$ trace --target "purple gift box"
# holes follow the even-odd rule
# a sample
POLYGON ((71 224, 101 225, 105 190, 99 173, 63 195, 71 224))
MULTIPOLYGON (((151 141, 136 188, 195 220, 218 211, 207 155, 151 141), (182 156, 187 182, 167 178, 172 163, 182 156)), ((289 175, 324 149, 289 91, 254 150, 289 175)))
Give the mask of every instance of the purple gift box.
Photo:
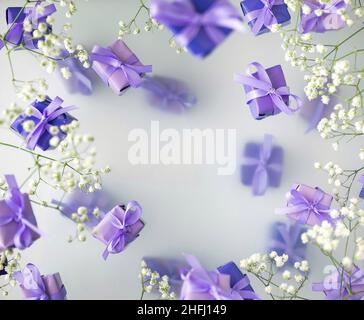
POLYGON ((326 296, 326 300, 362 300, 364 296, 364 270, 354 265, 351 271, 339 270, 335 268, 332 273, 328 275, 322 283, 315 283, 311 286, 313 291, 319 291, 323 292, 326 296))
POLYGON ((241 2, 241 7, 251 29, 255 35, 259 35, 265 33, 269 31, 273 24, 279 24, 284 25, 288 24, 291 18, 287 6, 283 0, 245 0, 241 2))
POLYGON ((111 211, 109 211, 94 229, 92 233, 94 237, 106 244, 106 248, 103 254, 103 258, 106 260, 109 254, 114 254, 122 252, 126 247, 130 243, 138 237, 140 232, 144 227, 144 222, 140 219, 142 210, 139 204, 135 201, 131 201, 126 206, 122 205, 114 207, 111 211))
POLYGON ((5 199, 0 201, 0 251, 15 247, 22 250, 30 246, 33 242, 39 238, 41 234, 37 227, 37 223, 33 211, 28 194, 21 193, 20 189, 18 187, 14 175, 6 175, 5 177, 9 189, 5 199))
POLYGON ((67 112, 75 109, 75 106, 62 108, 61 105, 63 100, 58 97, 52 100, 48 97, 43 101, 36 101, 31 104, 31 108, 33 109, 33 114, 30 116, 23 114, 17 117, 11 125, 12 129, 26 139, 27 144, 27 148, 34 150, 36 146, 37 146, 44 151, 50 149, 52 149, 50 145, 50 141, 52 137, 57 136, 60 141, 66 138, 67 134, 61 130, 61 126, 69 124, 76 119, 67 112), (30 132, 25 131, 23 127, 23 123, 29 120, 33 121, 35 125, 33 130, 30 132), (51 126, 55 126, 59 128, 59 134, 53 135, 48 131, 51 126))
POLYGON ((346 9, 348 5, 344 0, 333 0, 328 3, 321 3, 315 0, 305 0, 304 4, 310 8, 311 12, 305 15, 301 9, 300 16, 300 32, 302 33, 315 32, 322 33, 326 31, 333 30, 337 30, 345 27, 346 24, 338 13, 338 10, 342 9, 346 9), (322 12, 321 16, 317 16, 315 12, 316 10, 321 10, 322 12))
POLYGON ((48 275, 41 275, 37 267, 32 264, 27 264, 23 271, 14 273, 14 278, 18 282, 24 296, 28 300, 66 300, 67 293, 64 285, 62 281, 59 273, 56 273, 48 275))
POLYGON ((277 65, 266 69, 258 62, 254 62, 249 64, 245 75, 237 74, 235 76, 235 81, 243 85, 246 95, 247 105, 249 106, 251 113, 255 119, 260 120, 280 113, 283 112, 290 115, 297 111, 301 106, 302 103, 299 97, 290 93, 289 87, 287 86, 284 74, 281 66, 277 65), (290 95, 296 103, 296 107, 290 107, 290 95), (252 74, 251 68, 258 70, 252 74))
POLYGON ((99 46, 94 47, 90 56, 92 63, 92 67, 106 85, 107 84, 115 93, 120 94, 130 87, 138 88, 142 83, 142 77, 147 73, 152 71, 152 66, 143 65, 137 57, 122 40, 118 40, 106 49, 99 46))
POLYGON ((202 1, 198 0, 179 0, 171 2, 163 0, 153 0, 150 7, 151 11, 151 15, 154 19, 167 26, 174 34, 176 39, 182 46, 187 48, 191 53, 199 58, 203 58, 209 55, 218 45, 222 43, 229 34, 234 30, 243 31, 243 26, 241 18, 235 7, 227 0, 206 0, 202 1))
POLYGON ((360 198, 364 199, 364 174, 360 175, 358 180, 362 185, 359 195, 360 198))
POLYGON ((333 198, 332 196, 326 193, 317 187, 313 188, 302 184, 296 184, 292 186, 291 191, 287 195, 287 207, 278 209, 276 209, 276 214, 283 214, 300 223, 310 225, 320 225, 324 220, 334 225, 335 221, 330 215, 330 209, 333 198))
POLYGON ((244 151, 244 163, 241 169, 241 180, 244 185, 248 186, 252 186, 253 195, 263 195, 265 192, 268 186, 273 187, 279 187, 282 175, 282 168, 284 157, 284 153, 282 148, 278 146, 273 146, 272 141, 272 135, 266 135, 263 144, 250 143, 246 144, 244 151))
POLYGON ((279 255, 287 254, 289 258, 288 263, 292 266, 295 262, 305 260, 307 245, 302 243, 301 236, 307 229, 300 224, 295 222, 293 223, 277 222, 272 225, 270 232, 269 246, 268 249, 269 252, 274 251, 279 255))
MULTIPOLYGON (((49 5, 44 7, 44 11, 40 14, 36 9, 40 6, 37 4, 33 7, 27 7, 23 9, 22 7, 11 7, 7 8, 6 13, 6 20, 9 28, 11 27, 5 39, 11 44, 17 46, 23 44, 26 48, 31 49, 38 49, 38 41, 44 39, 44 37, 38 39, 34 39, 31 33, 24 31, 23 25, 25 20, 27 20, 32 24, 33 29, 37 29, 39 23, 46 23, 47 17, 51 15, 56 12, 56 8, 54 4, 49 5)), ((47 24, 48 29, 47 29, 46 33, 48 33, 53 29, 47 24)))

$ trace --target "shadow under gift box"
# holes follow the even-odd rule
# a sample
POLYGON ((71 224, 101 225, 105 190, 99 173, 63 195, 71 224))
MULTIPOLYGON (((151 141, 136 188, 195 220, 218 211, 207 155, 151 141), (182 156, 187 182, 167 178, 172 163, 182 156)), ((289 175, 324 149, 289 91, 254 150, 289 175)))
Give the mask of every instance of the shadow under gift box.
MULTIPOLYGON (((119 228, 115 226, 112 222, 113 216, 117 218, 121 223, 124 219, 125 213, 125 206, 120 204, 119 208, 123 210, 115 210, 115 208, 108 212, 95 228, 93 228, 92 233, 93 236, 98 239, 105 244, 108 245, 109 243, 115 236, 120 230, 119 228)), ((145 224, 140 218, 137 222, 127 227, 127 231, 125 234, 125 247, 139 236, 140 231, 144 228, 145 224)))
MULTIPOLYGON (((273 5, 270 10, 271 10, 276 19, 278 24, 280 24, 284 26, 289 24, 291 17, 288 10, 287 5, 285 3, 277 5, 273 5)), ((251 12, 264 8, 264 3, 258 0, 245 0, 240 3, 244 16, 251 12)), ((268 27, 263 24, 263 25, 259 31, 256 35, 264 34, 270 31, 268 27)), ((249 27, 252 29, 256 22, 256 18, 255 20, 248 22, 249 27)))
MULTIPOLYGON (((282 170, 272 170, 269 168, 269 164, 273 164, 282 165, 284 158, 284 152, 282 148, 278 146, 273 146, 271 154, 266 166, 268 175, 268 186, 276 188, 280 186, 282 175, 282 170)), ((243 164, 241 168, 241 180, 244 185, 248 186, 252 185, 256 169, 257 169, 258 165, 251 165, 243 164)), ((261 144, 255 143, 247 143, 244 150, 243 154, 244 158, 250 158, 259 159, 261 150, 261 144)))
MULTIPOLYGON (((217 44, 213 41, 210 38, 206 31, 202 27, 195 38, 191 41, 189 43, 187 47, 190 52, 194 55, 200 58, 203 58, 207 56, 221 43, 217 44)), ((202 14, 208 10, 213 5, 218 1, 216 0, 190 0, 193 5, 194 5, 196 12, 202 14)), ((182 26, 176 26, 168 24, 167 26, 174 34, 178 35, 186 26, 180 27, 182 26)), ((228 28, 222 27, 216 27, 227 37, 233 30, 228 28)), ((178 14, 178 12, 175 13, 178 14)))
MULTIPOLYGON (((4 225, 0 226, 0 252, 5 250, 9 248, 13 248, 15 246, 14 242, 14 238, 19 229, 19 223, 14 220, 4 225)), ((33 211, 28 194, 22 194, 24 205, 24 209, 22 213, 23 218, 33 225, 37 227, 36 219, 34 215, 33 211)), ((5 200, 0 200, 0 218, 5 217, 12 216, 13 212, 11 208, 10 209, 5 200)), ((29 228, 28 228, 33 242, 38 239, 40 235, 29 228)))
MULTIPOLYGON (((303 184, 294 184, 291 189, 295 189, 309 201, 314 203, 317 195, 317 192, 319 188, 315 187, 311 187, 303 184)), ((323 192, 323 196, 319 204, 325 208, 330 209, 333 200, 333 196, 322 191, 323 192)), ((306 224, 311 225, 321 224, 321 220, 312 213, 307 212, 305 213, 309 213, 308 219, 306 220, 306 224)), ((289 217, 295 220, 300 221, 304 213, 300 212, 288 214, 289 217)), ((334 221, 332 220, 328 212, 324 220, 328 220, 328 222, 334 221)))
MULTIPOLYGON (((28 116, 24 114, 20 114, 11 125, 12 129, 26 139, 30 132, 26 132, 23 127, 23 123, 28 120, 34 121, 35 126, 40 122, 39 118, 32 116, 28 116)), ((72 116, 68 112, 60 115, 55 119, 48 122, 49 125, 54 126, 58 126, 59 130, 58 134, 56 135, 59 139, 61 141, 66 138, 67 134, 60 129, 61 126, 70 124, 73 120, 78 120, 72 116)), ((50 141, 53 136, 46 129, 37 141, 37 145, 41 150, 45 151, 49 149, 55 149, 50 146, 50 141)), ((44 102, 36 101, 32 103, 33 108, 34 107, 42 113, 43 111, 52 101, 48 96, 44 102)))
MULTIPOLYGON (((38 49, 38 41, 44 39, 44 37, 38 39, 34 39, 31 33, 25 32, 23 26, 23 22, 30 12, 30 10, 36 8, 36 5, 32 8, 25 8, 24 11, 22 7, 11 7, 7 8, 6 13, 6 20, 8 27, 11 27, 6 37, 6 40, 11 42, 12 45, 19 45, 23 43, 26 48, 33 49, 38 49)), ((46 23, 47 25, 47 29, 46 33, 52 32, 52 29, 46 22, 47 17, 51 15, 56 11, 56 7, 53 5, 48 5, 46 8, 50 14, 42 17, 37 20, 38 23, 46 23)))
MULTIPOLYGON (((118 68, 110 74, 111 66, 96 60, 93 60, 92 65, 93 69, 98 75, 116 94, 120 95, 126 91, 130 87, 130 83, 122 69, 118 68)), ((137 66, 144 66, 133 52, 129 48, 123 41, 117 40, 109 47, 114 55, 115 55, 119 58, 121 63, 127 63, 129 60, 134 58, 136 62, 131 64, 137 66)), ((95 46, 92 52, 94 53, 96 49, 101 47, 95 46)), ((144 73, 138 74, 142 77, 144 77, 144 73)))
MULTIPOLYGON (((259 97, 253 100, 248 103, 251 113, 255 119, 260 120, 265 118, 269 116, 275 115, 281 113, 281 111, 273 102, 271 97, 268 94, 267 96, 259 97)), ((276 65, 265 70, 269 77, 271 82, 274 89, 287 86, 284 74, 281 65, 276 65)), ((251 86, 243 85, 246 94, 254 90, 251 86)), ((285 95, 282 95, 283 102, 288 106, 289 104, 289 96, 285 95)), ((256 72, 251 75, 259 80, 258 72, 256 72)))

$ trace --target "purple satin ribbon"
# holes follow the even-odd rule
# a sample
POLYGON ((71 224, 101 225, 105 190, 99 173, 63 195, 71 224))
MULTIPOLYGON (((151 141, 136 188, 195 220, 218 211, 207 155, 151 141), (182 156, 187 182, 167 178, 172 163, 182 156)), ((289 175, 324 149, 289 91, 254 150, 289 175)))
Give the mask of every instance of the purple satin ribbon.
MULTIPOLYGON (((110 253, 119 253, 123 251, 125 247, 126 243, 126 237, 129 232, 130 234, 130 226, 134 225, 140 218, 142 213, 142 208, 136 201, 132 201, 127 204, 122 221, 119 220, 115 215, 111 213, 111 223, 114 227, 118 229, 108 243, 106 248, 102 255, 105 261, 110 253)), ((119 207, 116 207, 115 210, 123 211, 123 209, 119 207)))
POLYGON ((248 67, 246 72, 247 76, 239 74, 235 74, 234 80, 239 83, 253 88, 253 90, 247 93, 246 97, 248 104, 254 100, 261 97, 269 96, 275 106, 283 112, 290 115, 297 111, 301 107, 302 103, 301 99, 297 96, 290 93, 289 87, 285 86, 275 89, 266 71, 262 65, 257 62, 252 62, 248 67), (291 96, 295 100, 297 105, 296 108, 292 108, 286 105, 286 104, 283 100, 282 96, 291 96), (258 70, 254 76, 250 69, 252 67, 258 70))
POLYGON ((325 217, 329 214, 330 210, 325 205, 321 204, 325 194, 320 188, 316 188, 316 189, 313 201, 308 199, 298 191, 294 189, 290 191, 290 195, 288 199, 288 207, 280 208, 275 210, 276 214, 286 215, 302 213, 300 217, 299 222, 303 224, 306 224, 310 218, 311 215, 315 215, 320 221, 327 219, 323 219, 322 215, 325 215, 325 217))
POLYGON ((102 76, 102 80, 107 84, 109 83, 109 79, 117 70, 121 70, 124 74, 130 85, 130 86, 135 88, 140 86, 142 82, 142 78, 141 75, 152 71, 152 65, 139 65, 137 64, 139 61, 135 55, 133 55, 126 61, 121 61, 119 57, 112 52, 111 48, 104 48, 96 46, 93 51, 90 55, 91 61, 97 61, 104 64, 108 66, 105 75, 102 76))
POLYGON ((12 222, 16 222, 18 226, 16 232, 14 236, 14 244, 16 248, 22 250, 30 246, 32 242, 32 236, 30 230, 42 236, 43 234, 37 227, 24 217, 25 211, 26 210, 24 201, 24 197, 19 188, 13 175, 4 175, 9 189, 7 197, 5 199, 6 204, 11 210, 10 216, 0 217, 0 226, 4 226, 12 222))
POLYGON ((354 266, 353 270, 350 275, 345 271, 340 270, 340 272, 337 270, 332 274, 327 277, 323 283, 312 283, 312 291, 321 291, 325 292, 327 300, 337 300, 349 297, 353 300, 360 300, 364 296, 364 292, 362 288, 364 287, 364 270, 354 266), (361 286, 360 292, 355 292, 355 286, 361 286), (352 291, 353 295, 349 296, 347 285, 352 291))
POLYGON ((42 13, 38 12, 37 8, 41 2, 37 2, 35 6, 30 8, 24 8, 23 12, 25 16, 24 20, 20 22, 9 21, 8 26, 12 26, 9 32, 6 37, 6 40, 13 44, 18 43, 19 39, 23 38, 25 46, 31 49, 37 49, 33 38, 32 33, 25 32, 23 26, 25 21, 29 21, 31 24, 34 30, 38 28, 38 26, 41 21, 39 20, 45 20, 49 16, 56 12, 56 5, 52 4, 45 6, 42 13))
POLYGON ((218 0, 207 10, 201 14, 195 10, 194 4, 189 0, 177 0, 171 3, 166 2, 163 0, 155 0, 150 4, 151 15, 153 18, 161 23, 178 27, 183 27, 183 30, 177 34, 175 38, 182 46, 186 47, 198 34, 202 28, 204 29, 211 41, 217 44, 223 41, 226 36, 219 28, 227 28, 240 31, 244 31, 244 27, 242 23, 241 18, 234 6, 225 0, 218 0))
MULTIPOLYGON (((194 292, 199 293, 207 293, 213 297, 217 300, 233 300, 254 299, 258 299, 255 293, 250 290, 243 290, 250 285, 248 277, 245 277, 239 281, 231 288, 222 288, 219 283, 219 279, 220 273, 216 271, 207 272, 201 265, 197 259, 197 258, 191 255, 185 255, 185 259, 192 268, 186 272, 181 272, 181 277, 183 281, 187 281, 194 292)), ((186 294, 185 289, 182 289, 181 295, 182 299, 186 294)))
POLYGON ((284 4, 284 0, 260 0, 260 2, 262 2, 264 6, 261 8, 250 12, 246 14, 247 22, 249 23, 255 21, 252 31, 254 34, 258 34, 259 32, 262 28, 264 26, 270 29, 271 29, 272 25, 278 23, 276 18, 272 11, 272 7, 276 5, 280 5, 284 4))
POLYGON ((260 148, 259 159, 250 157, 245 158, 244 165, 252 165, 256 166, 256 168, 253 176, 252 185, 254 195, 260 195, 264 194, 268 186, 269 182, 268 170, 278 171, 282 171, 282 165, 274 163, 269 163, 270 158, 272 154, 273 146, 273 136, 268 134, 264 135, 264 141, 260 148))
POLYGON ((28 263, 22 272, 14 272, 14 278, 25 291, 26 289, 26 295, 28 300, 64 300, 67 294, 64 286, 63 285, 57 293, 49 294, 46 289, 43 279, 38 269, 35 265, 28 263))
POLYGON ((337 13, 339 9, 348 7, 344 0, 334 0, 330 3, 323 4, 318 2, 304 1, 304 4, 310 7, 311 11, 309 14, 305 15, 301 12, 302 17, 301 18, 301 27, 303 32, 308 32, 313 31, 317 26, 318 32, 323 32, 328 29, 337 29, 345 26, 345 23, 337 13), (329 15, 332 14, 337 14, 337 17, 335 21, 330 20, 326 26, 324 21, 325 15, 329 15), (317 16, 314 11, 317 10, 319 9, 323 12, 321 16, 317 16), (322 23, 318 25, 319 21, 322 23), (334 26, 334 28, 330 27, 334 26))
POLYGON ((304 245, 296 247, 297 242, 300 241, 300 237, 302 233, 302 230, 300 225, 296 223, 290 224, 289 222, 284 224, 279 224, 274 227, 279 234, 282 238, 282 240, 272 239, 270 241, 270 248, 275 249, 280 249, 284 251, 289 257, 290 261, 294 262, 303 260, 305 256, 305 251, 306 249, 304 245))
POLYGON ((43 133, 51 127, 50 122, 54 120, 61 115, 76 109, 75 105, 63 108, 61 106, 63 102, 62 98, 57 97, 41 112, 35 107, 32 105, 31 107, 33 111, 32 116, 40 120, 35 126, 33 130, 27 135, 26 140, 26 145, 28 149, 34 150, 37 144, 43 133))

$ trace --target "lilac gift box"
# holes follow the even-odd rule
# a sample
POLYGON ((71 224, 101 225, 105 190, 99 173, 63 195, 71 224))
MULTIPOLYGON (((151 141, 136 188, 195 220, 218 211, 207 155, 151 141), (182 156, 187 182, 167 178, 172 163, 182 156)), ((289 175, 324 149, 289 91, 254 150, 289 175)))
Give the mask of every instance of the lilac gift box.
MULTIPOLYGON (((26 48, 33 49, 38 49, 38 41, 45 38, 37 39, 33 39, 31 33, 25 32, 23 28, 23 24, 25 20, 31 12, 32 10, 36 10, 38 4, 33 7, 29 7, 24 9, 24 11, 22 7, 11 7, 7 8, 6 13, 6 21, 9 27, 11 26, 10 30, 5 39, 12 44, 17 46, 23 43, 26 48)), ((45 14, 37 18, 37 23, 45 23, 48 16, 54 13, 56 9, 55 5, 52 4, 45 7, 45 14)), ((47 24, 48 28, 46 32, 47 34, 53 29, 47 24)))
MULTIPOLYGON (((260 120, 265 118, 271 116, 281 113, 281 111, 273 102, 271 97, 267 95, 268 96, 259 97, 253 100, 248 103, 251 113, 255 119, 260 120)), ((276 65, 265 70, 269 77, 274 89, 287 86, 284 74, 281 65, 276 65)), ((247 94, 255 89, 250 86, 244 84, 244 89, 247 94)), ((289 96, 281 96, 284 102, 288 107, 289 103, 289 96)), ((252 76, 259 79, 257 72, 252 74, 252 76)))
MULTIPOLYGON (((0 226, 0 251, 3 251, 9 248, 15 247, 14 239, 16 235, 19 230, 19 222, 13 220, 5 225, 0 226)), ((25 219, 34 226, 37 226, 36 218, 35 218, 28 194, 21 194, 23 198, 22 200, 24 204, 24 209, 22 213, 22 218, 25 219)), ((0 200, 0 218, 4 218, 13 215, 13 211, 8 205, 5 200, 0 200)), ((40 235, 29 228, 27 228, 32 239, 32 243, 40 237, 40 235)))
MULTIPOLYGON (((282 174, 282 170, 272 170, 268 167, 271 165, 275 165, 279 166, 282 165, 284 158, 284 152, 282 148, 278 146, 272 146, 271 154, 266 166, 268 177, 268 185, 275 188, 279 187, 281 182, 282 174)), ((247 186, 251 186, 253 182, 254 176, 258 166, 257 164, 243 164, 241 170, 241 180, 243 184, 247 186)), ((255 143, 247 143, 244 150, 243 154, 244 158, 248 158, 259 159, 262 145, 255 143)))
POLYGON ((302 212, 290 213, 288 216, 292 219, 298 221, 302 221, 302 218, 304 218, 307 225, 320 225, 323 220, 325 220, 329 222, 333 222, 333 220, 330 216, 328 212, 332 204, 333 198, 330 194, 325 193, 320 189, 301 184, 296 184, 292 186, 292 190, 296 190, 311 204, 315 202, 317 195, 318 190, 323 193, 322 199, 319 201, 318 205, 320 205, 325 213, 322 213, 318 216, 308 211, 302 212))
MULTIPOLYGON (((278 24, 285 25, 289 24, 291 18, 286 3, 279 4, 275 4, 276 1, 272 0, 265 0, 271 3, 270 11, 272 12, 276 19, 278 24)), ((245 0, 241 2, 241 7, 243 12, 245 16, 249 13, 258 10, 263 9, 265 5, 262 1, 258 0, 245 0)), ((263 25, 260 29, 256 35, 259 35, 270 31, 267 25, 263 25)), ((248 24, 252 30, 253 28, 257 19, 256 19, 248 22, 248 24)))
MULTIPOLYGON (((19 133, 22 137, 27 138, 30 132, 26 132, 23 127, 23 123, 28 120, 33 121, 36 126, 39 121, 40 123, 40 119, 34 116, 29 116, 22 114, 17 117, 11 125, 11 127, 15 132, 19 133)), ((60 141, 66 138, 67 134, 60 129, 61 126, 69 124, 76 119, 68 113, 64 113, 60 115, 55 119, 48 122, 48 124, 52 126, 56 126, 59 128, 59 132, 57 135, 60 141)), ((44 151, 52 148, 50 145, 50 141, 53 136, 46 129, 41 135, 37 142, 37 146, 44 151)), ((47 96, 45 101, 36 101, 32 103, 32 106, 38 110, 43 114, 43 110, 53 101, 47 96)))
POLYGON ((243 274, 233 261, 230 262, 217 268, 218 272, 225 275, 229 275, 230 279, 230 286, 231 288, 235 288, 238 284, 239 282, 243 280, 247 280, 247 283, 242 287, 244 288, 237 288, 235 289, 241 296, 244 300, 255 300, 259 297, 256 296, 254 291, 250 284, 246 274, 243 274))
MULTIPOLYGON (((100 61, 98 61, 93 57, 92 68, 106 84, 116 93, 120 95, 127 89, 131 86, 130 80, 122 68, 112 66, 100 61)), ((144 66, 136 56, 123 41, 117 40, 108 48, 120 61, 120 66, 124 63, 128 63, 128 61, 132 61, 130 64, 133 66, 147 69, 148 66, 144 66)), ((92 51, 91 57, 99 51, 104 49, 98 46, 95 46, 92 51)), ((139 77, 144 77, 145 73, 143 72, 137 71, 139 77)), ((141 83, 140 84, 134 86, 139 86, 141 83)))
MULTIPOLYGON (((108 245, 117 235, 121 231, 118 227, 114 225, 113 220, 115 216, 120 222, 124 221, 125 216, 126 212, 126 208, 123 204, 119 206, 114 208, 106 214, 96 227, 92 231, 93 236, 98 239, 106 245, 108 245)), ((126 231, 124 234, 125 238, 125 244, 120 250, 121 252, 124 248, 138 237, 140 232, 145 226, 144 222, 139 218, 134 224, 126 226, 126 231)))

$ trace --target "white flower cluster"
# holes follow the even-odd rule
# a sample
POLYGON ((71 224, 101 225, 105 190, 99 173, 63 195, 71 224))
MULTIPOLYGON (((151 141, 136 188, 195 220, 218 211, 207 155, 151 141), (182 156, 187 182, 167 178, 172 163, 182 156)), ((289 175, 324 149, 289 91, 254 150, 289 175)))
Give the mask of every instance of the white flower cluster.
POLYGON ((143 260, 141 263, 141 270, 139 276, 141 280, 142 286, 142 298, 144 293, 150 293, 154 290, 157 289, 162 299, 175 300, 177 295, 173 292, 171 292, 171 289, 168 276, 165 275, 160 277, 159 273, 151 270, 143 260))
POLYGON ((4 125, 8 126, 14 119, 22 113, 24 112, 24 109, 15 103, 11 103, 11 105, 3 110, 2 112, 2 116, 0 118, 0 126, 4 125))
MULTIPOLYGON (((71 218, 76 224, 77 222, 76 237, 77 239, 82 242, 86 241, 86 236, 84 232, 86 229, 86 222, 88 222, 91 216, 95 217, 97 219, 101 218, 100 217, 100 211, 97 207, 92 210, 92 212, 89 212, 87 208, 82 206, 77 209, 77 211, 71 214, 71 218)), ((74 238, 71 234, 68 238, 68 242, 73 242, 74 238)))
POLYGON ((3 296, 7 296, 8 294, 8 287, 15 287, 17 283, 13 278, 13 276, 14 272, 19 270, 19 262, 21 258, 21 254, 17 251, 15 251, 11 249, 8 249, 1 253, 0 254, 0 271, 5 271, 6 273, 7 274, 1 276, 0 279, 1 280, 5 282, 0 284, 0 292, 3 296))
MULTIPOLYGON (((137 25, 136 21, 137 17, 135 17, 128 23, 121 21, 119 23, 119 30, 118 35, 119 39, 121 39, 126 36, 131 34, 136 35, 141 33, 141 28, 137 25)), ((147 21, 145 21, 143 30, 146 32, 149 32, 153 30, 163 30, 164 26, 153 19, 151 19, 148 14, 148 18, 147 21)))
POLYGON ((18 98, 19 98, 26 102, 36 100, 41 101, 45 100, 47 89, 48 91, 48 85, 44 78, 36 80, 22 82, 20 86, 17 82, 16 84, 17 94, 18 98))

